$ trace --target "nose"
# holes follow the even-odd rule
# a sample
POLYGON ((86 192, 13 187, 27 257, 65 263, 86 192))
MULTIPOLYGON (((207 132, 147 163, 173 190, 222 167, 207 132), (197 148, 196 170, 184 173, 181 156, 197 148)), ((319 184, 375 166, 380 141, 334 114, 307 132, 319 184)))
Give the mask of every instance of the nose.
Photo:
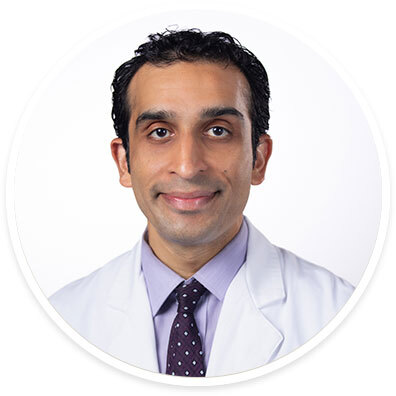
POLYGON ((199 138, 192 133, 181 133, 175 145, 172 154, 170 169, 170 172, 176 174, 180 177, 186 179, 192 179, 197 175, 207 170, 207 165, 205 157, 205 148, 199 138))

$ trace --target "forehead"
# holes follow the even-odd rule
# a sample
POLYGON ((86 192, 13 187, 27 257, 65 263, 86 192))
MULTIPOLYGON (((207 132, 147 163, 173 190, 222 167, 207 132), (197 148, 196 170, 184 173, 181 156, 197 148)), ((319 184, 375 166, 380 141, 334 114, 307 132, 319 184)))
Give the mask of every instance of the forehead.
POLYGON ((235 66, 231 65, 227 66, 218 63, 200 62, 177 62, 170 65, 160 66, 145 63, 137 72, 130 82, 128 89, 128 99, 132 112, 132 118, 142 111, 158 107, 171 109, 176 112, 190 113, 199 112, 202 108, 210 106, 232 106, 247 114, 250 92, 249 85, 243 73, 235 66))

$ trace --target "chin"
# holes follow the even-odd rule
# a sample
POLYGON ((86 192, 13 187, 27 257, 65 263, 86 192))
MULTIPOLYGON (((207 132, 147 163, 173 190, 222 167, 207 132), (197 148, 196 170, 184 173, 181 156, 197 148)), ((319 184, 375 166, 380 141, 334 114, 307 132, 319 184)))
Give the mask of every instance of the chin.
POLYGON ((185 221, 161 221, 158 227, 156 227, 157 231, 161 236, 163 238, 173 243, 184 246, 195 246, 211 242, 221 235, 218 228, 219 227, 219 223, 218 219, 213 218, 206 223, 192 218, 185 221))

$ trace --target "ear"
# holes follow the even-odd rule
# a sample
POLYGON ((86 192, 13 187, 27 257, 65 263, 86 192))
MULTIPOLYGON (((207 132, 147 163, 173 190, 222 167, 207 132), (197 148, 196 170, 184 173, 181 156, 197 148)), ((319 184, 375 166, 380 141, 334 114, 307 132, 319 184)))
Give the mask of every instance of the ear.
POLYGON ((265 175, 267 164, 272 153, 272 139, 268 134, 260 135, 259 143, 256 150, 256 159, 254 167, 252 171, 252 175, 251 182, 252 185, 258 185, 262 183, 265 177, 265 175))
POLYGON ((116 138, 111 141, 111 150, 112 156, 117 166, 120 178, 119 180, 121 185, 128 188, 132 187, 131 176, 128 170, 127 160, 126 155, 126 151, 123 146, 121 138, 116 138))

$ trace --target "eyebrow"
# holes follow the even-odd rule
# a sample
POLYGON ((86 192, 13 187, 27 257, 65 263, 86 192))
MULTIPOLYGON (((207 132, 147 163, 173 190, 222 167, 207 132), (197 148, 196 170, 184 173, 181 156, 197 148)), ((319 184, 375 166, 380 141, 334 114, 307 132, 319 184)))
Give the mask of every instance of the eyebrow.
POLYGON ((201 118, 214 118, 219 117, 225 115, 232 115, 237 117, 243 120, 244 118, 243 114, 239 111, 233 107, 211 107, 206 109, 202 110, 201 115, 200 113, 201 118))
MULTIPOLYGON (((200 119, 216 118, 225 115, 232 115, 237 117, 242 120, 244 120, 244 117, 242 113, 233 107, 211 107, 202 110, 200 114, 200 119)), ((174 112, 163 110, 149 110, 140 114, 137 118, 135 124, 136 128, 145 121, 154 121, 167 120, 176 117, 176 115, 174 112)))
POLYGON ((175 113, 169 111, 163 110, 149 110, 144 112, 137 117, 135 125, 136 125, 136 128, 142 123, 145 121, 153 121, 166 120, 175 117, 175 113))

